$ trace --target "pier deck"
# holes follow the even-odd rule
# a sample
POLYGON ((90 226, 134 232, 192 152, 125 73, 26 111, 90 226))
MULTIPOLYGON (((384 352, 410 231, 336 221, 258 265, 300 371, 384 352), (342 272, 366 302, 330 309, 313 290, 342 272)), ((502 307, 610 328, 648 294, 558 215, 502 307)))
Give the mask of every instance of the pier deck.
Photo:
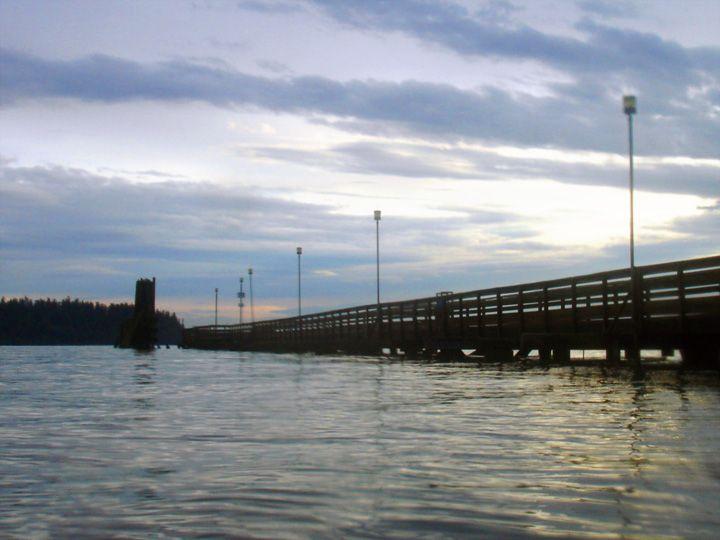
POLYGON ((459 357, 462 350, 473 350, 472 356, 493 361, 502 361, 537 351, 541 361, 566 361, 572 349, 605 350, 608 360, 619 360, 623 350, 627 359, 638 360, 641 349, 681 350, 685 363, 701 367, 717 367, 720 350, 720 256, 636 267, 633 273, 629 268, 553 280, 347 308, 306 315, 237 325, 203 326, 185 329, 182 345, 190 348, 325 353, 378 354, 384 349, 411 357, 459 357))

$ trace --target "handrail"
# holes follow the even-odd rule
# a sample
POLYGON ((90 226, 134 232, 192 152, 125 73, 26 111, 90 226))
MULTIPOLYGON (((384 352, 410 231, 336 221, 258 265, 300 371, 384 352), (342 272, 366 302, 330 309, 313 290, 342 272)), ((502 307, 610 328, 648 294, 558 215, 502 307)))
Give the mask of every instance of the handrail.
POLYGON ((498 339, 524 332, 528 327, 550 329, 553 324, 573 333, 602 324, 602 333, 611 335, 619 325, 626 332, 630 323, 625 309, 636 301, 632 311, 632 324, 639 327, 644 319, 676 317, 686 320, 693 309, 708 310, 704 299, 710 298, 714 303, 720 295, 720 255, 695 259, 669 262, 636 267, 638 296, 633 295, 631 268, 626 268, 549 280, 459 292, 440 297, 433 296, 348 307, 297 316, 230 325, 206 325, 185 329, 187 335, 216 342, 229 338, 269 343, 276 340, 288 343, 301 338, 314 339, 330 339, 336 342, 366 339, 390 341, 420 340, 428 337, 475 336, 493 335, 498 339))
MULTIPOLYGON (((604 279, 613 279, 630 278, 630 268, 625 268, 576 276, 512 285, 473 290, 456 293, 442 297, 445 302, 454 301, 472 296, 500 295, 538 290, 540 292, 545 288, 550 289, 565 286, 571 286, 573 280, 577 283, 584 282, 600 282, 604 279)), ((396 307, 403 303, 422 302, 436 303, 437 297, 433 296, 424 297, 355 306, 302 315, 299 319, 304 322, 351 311, 355 312, 365 310, 373 311, 396 307)), ((681 266, 683 270, 702 268, 708 266, 720 266, 720 255, 680 261, 667 262, 635 267, 641 275, 648 273, 657 273, 676 270, 681 266)), ((192 327, 194 329, 206 329, 219 328, 226 329, 249 328, 275 323, 297 321, 297 316, 286 317, 232 325, 208 325, 192 327)))

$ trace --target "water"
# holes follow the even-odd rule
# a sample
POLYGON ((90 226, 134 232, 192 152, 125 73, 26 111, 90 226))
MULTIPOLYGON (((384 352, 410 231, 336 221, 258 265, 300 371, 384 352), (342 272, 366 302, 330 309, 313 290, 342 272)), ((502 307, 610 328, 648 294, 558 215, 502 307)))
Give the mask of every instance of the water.
POLYGON ((428 364, 365 358, 164 350, 144 354, 102 347, 0 347, 0 537, 161 537, 366 538, 551 537, 584 536, 718 537, 720 528, 720 380, 717 374, 656 371, 633 377, 632 372, 582 368, 530 369, 428 364))

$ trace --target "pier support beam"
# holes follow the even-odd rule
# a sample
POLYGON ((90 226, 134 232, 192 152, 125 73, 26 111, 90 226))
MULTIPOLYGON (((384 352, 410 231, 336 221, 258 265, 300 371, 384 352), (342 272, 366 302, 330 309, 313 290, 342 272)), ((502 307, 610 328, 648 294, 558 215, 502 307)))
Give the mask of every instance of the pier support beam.
POLYGON ((408 348, 404 350, 405 356, 405 358, 411 360, 415 360, 420 358, 420 351, 416 348, 408 348))
POLYGON ((621 359, 621 350, 619 345, 611 345, 606 348, 606 361, 609 363, 616 364, 620 363, 621 359))
POLYGON ((565 347, 556 347, 552 349, 553 361, 558 363, 565 364, 570 363, 570 349, 565 347))
POLYGON ((625 358, 628 362, 635 363, 639 364, 641 359, 640 352, 640 348, 636 346, 629 346, 625 348, 625 358))
POLYGON ((720 368, 720 348, 716 348, 711 346, 693 346, 680 349, 683 367, 689 369, 716 369, 720 368))

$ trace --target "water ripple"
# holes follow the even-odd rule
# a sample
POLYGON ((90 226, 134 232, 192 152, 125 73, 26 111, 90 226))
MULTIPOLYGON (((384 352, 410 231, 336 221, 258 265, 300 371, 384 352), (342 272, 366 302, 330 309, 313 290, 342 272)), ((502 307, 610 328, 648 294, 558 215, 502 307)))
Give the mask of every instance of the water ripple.
POLYGON ((376 358, 163 350, 143 355, 101 347, 0 347, 0 536, 16 537, 233 538, 431 538, 618 537, 716 537, 720 532, 720 387, 717 375, 657 371, 639 375, 626 370, 577 367, 543 369, 517 366, 390 362, 376 358))

